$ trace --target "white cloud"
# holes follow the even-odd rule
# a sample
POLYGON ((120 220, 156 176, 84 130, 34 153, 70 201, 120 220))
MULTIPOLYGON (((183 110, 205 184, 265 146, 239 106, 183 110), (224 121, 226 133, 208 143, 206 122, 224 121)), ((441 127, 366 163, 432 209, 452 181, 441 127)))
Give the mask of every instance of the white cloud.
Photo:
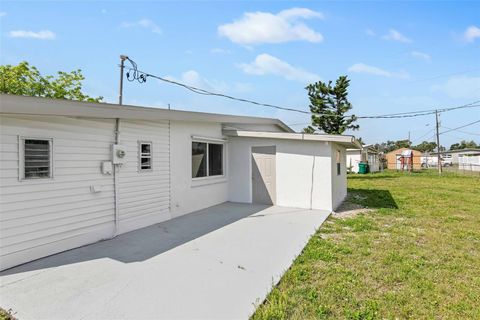
POLYGON ((441 92, 445 94, 449 97, 455 99, 473 99, 478 98, 478 94, 480 90, 480 77, 456 76, 449 79, 444 83, 431 86, 430 90, 437 92, 441 92))
POLYGON ((413 41, 402 34, 398 31, 394 29, 390 29, 388 34, 382 37, 383 39, 391 41, 396 41, 405 43, 409 43, 413 41))
POLYGON ((218 32, 221 36, 225 36, 233 42, 245 45, 250 45, 264 43, 279 43, 299 40, 313 42, 321 42, 323 39, 323 35, 315 31, 298 20, 313 18, 323 18, 323 14, 306 8, 294 8, 285 10, 275 14, 264 12, 250 12, 244 13, 243 17, 231 23, 222 25, 218 27, 218 32))
POLYGON ((474 42, 476 38, 480 38, 480 28, 477 27, 472 25, 465 30, 464 35, 464 39, 468 42, 474 42))
POLYGON ((406 79, 410 77, 409 76, 408 73, 404 72, 405 71, 399 72, 393 72, 382 69, 378 67, 372 66, 362 63, 357 63, 348 68, 349 73, 350 72, 359 73, 369 74, 379 76, 394 78, 406 79))
POLYGON ((135 22, 126 22, 122 23, 122 27, 128 28, 133 27, 138 27, 147 29, 154 33, 159 34, 163 33, 162 32, 161 28, 154 22, 152 20, 148 19, 142 19, 135 22))
POLYGON ((180 75, 180 77, 169 76, 165 76, 167 79, 183 83, 197 88, 202 89, 213 92, 247 92, 252 90, 251 84, 245 83, 241 83, 237 82, 230 85, 222 81, 215 80, 211 80, 203 77, 195 70, 188 70, 180 75))
POLYGON ((13 38, 27 38, 43 40, 54 40, 56 37, 55 33, 51 31, 47 30, 43 30, 38 32, 22 30, 14 30, 9 32, 9 36, 13 38))
POLYGON ((244 72, 248 74, 259 75, 268 75, 268 74, 280 76, 288 80, 293 80, 303 82, 311 82, 320 80, 319 76, 313 73, 311 73, 301 68, 295 67, 291 65, 286 62, 275 57, 267 54, 259 54, 252 63, 244 64, 240 64, 239 66, 244 72))
POLYGON ((416 51, 412 51, 411 54, 414 57, 423 60, 427 61, 431 61, 431 56, 429 54, 422 52, 416 51))

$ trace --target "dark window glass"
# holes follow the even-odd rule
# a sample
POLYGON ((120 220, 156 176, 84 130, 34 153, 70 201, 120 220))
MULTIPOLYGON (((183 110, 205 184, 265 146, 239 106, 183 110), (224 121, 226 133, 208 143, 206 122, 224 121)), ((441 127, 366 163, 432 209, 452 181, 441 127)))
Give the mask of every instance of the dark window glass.
POLYGON ((146 154, 150 155, 150 151, 151 147, 150 149, 151 145, 149 144, 142 144, 141 146, 141 150, 142 154, 146 154))
POLYGON ((207 144, 200 142, 192 142, 192 178, 203 177, 207 176, 207 168, 206 170, 207 162, 206 158, 207 156, 207 144))
POLYGON ((151 159, 149 158, 141 158, 141 169, 144 170, 151 169, 151 159))
POLYGON ((221 144, 209 144, 208 149, 208 154, 209 172, 209 176, 223 175, 223 145, 221 144))
POLYGON ((50 144, 49 140, 42 140, 24 139, 24 175, 25 179, 43 178, 47 178, 51 176, 50 159, 50 144))

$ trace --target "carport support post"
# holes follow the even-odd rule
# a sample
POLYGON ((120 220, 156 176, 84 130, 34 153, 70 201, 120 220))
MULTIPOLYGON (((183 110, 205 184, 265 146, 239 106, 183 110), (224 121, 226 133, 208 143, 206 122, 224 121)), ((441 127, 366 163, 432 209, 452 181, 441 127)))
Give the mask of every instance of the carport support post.
POLYGON ((439 117, 438 110, 435 110, 436 120, 436 133, 437 151, 437 159, 438 173, 441 174, 442 172, 442 168, 440 151, 440 147, 439 130, 439 117))

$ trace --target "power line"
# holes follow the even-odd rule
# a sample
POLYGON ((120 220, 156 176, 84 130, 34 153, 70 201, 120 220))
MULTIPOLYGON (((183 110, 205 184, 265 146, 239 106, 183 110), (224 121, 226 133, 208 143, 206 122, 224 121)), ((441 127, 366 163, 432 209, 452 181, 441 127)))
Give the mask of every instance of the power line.
MULTIPOLYGON (((147 73, 138 69, 136 63, 130 59, 127 59, 132 63, 132 67, 127 74, 127 78, 129 81, 133 81, 137 80, 138 82, 142 83, 146 82, 146 78, 150 77, 172 84, 180 86, 193 92, 198 94, 205 95, 216 96, 238 101, 257 105, 267 107, 288 111, 296 112, 306 114, 311 114, 311 112, 285 107, 270 104, 262 103, 251 100, 240 98, 238 98, 224 94, 211 92, 203 89, 181 83, 173 80, 147 73), (133 73, 130 77, 130 71, 133 71, 133 73)), ((335 114, 330 116, 336 116, 335 114)))
MULTIPOLYGON (((476 133, 470 132, 459 130, 454 130, 460 133, 472 135, 480 136, 480 133, 476 133)), ((442 126, 443 128, 448 129, 453 129, 448 127, 443 126, 442 126)))
POLYGON ((425 110, 390 114, 367 116, 344 115, 332 114, 318 114, 307 111, 265 103, 263 103, 252 100, 230 96, 225 94, 213 92, 192 86, 179 82, 152 74, 139 70, 137 64, 131 59, 127 57, 126 59, 130 62, 132 66, 126 74, 128 82, 137 81, 140 83, 145 83, 148 77, 154 78, 164 82, 176 85, 184 88, 198 94, 210 96, 216 96, 236 101, 248 103, 260 106, 274 108, 280 110, 288 111, 311 115, 335 117, 348 117, 353 116, 357 119, 381 119, 406 118, 429 115, 437 112, 444 112, 458 109, 480 107, 480 100, 464 105, 449 108, 425 110))
POLYGON ((473 125, 477 123, 480 123, 480 120, 479 120, 472 122, 452 129, 450 129, 445 131, 440 133, 440 134, 444 134, 452 131, 456 131, 456 130, 460 129, 473 125))
MULTIPOLYGON (((433 129, 428 130, 425 134, 417 138, 412 141, 412 144, 414 144, 414 142, 418 142, 423 138, 431 133, 431 132, 435 131, 435 128, 431 128, 433 129)), ((429 139, 427 141, 431 139, 429 137, 429 139)))

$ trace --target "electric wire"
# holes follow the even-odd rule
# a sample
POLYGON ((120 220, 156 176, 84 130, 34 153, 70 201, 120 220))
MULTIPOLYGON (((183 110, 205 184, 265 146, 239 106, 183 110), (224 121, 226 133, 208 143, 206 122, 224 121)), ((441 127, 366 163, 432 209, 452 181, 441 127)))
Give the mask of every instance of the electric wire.
MULTIPOLYGON (((480 107, 480 100, 475 101, 464 105, 454 107, 407 112, 387 114, 380 115, 364 116, 330 114, 319 114, 293 108, 258 102, 256 101, 232 96, 220 93, 213 92, 192 86, 176 81, 145 72, 138 69, 138 65, 131 59, 127 57, 127 59, 131 64, 126 74, 127 80, 131 82, 136 81, 140 83, 145 83, 148 77, 150 77, 164 82, 182 87, 188 90, 201 95, 214 96, 220 97, 232 100, 280 110, 295 112, 310 115, 332 117, 354 117, 357 119, 386 119, 407 118, 430 115, 439 112, 445 112, 459 109, 480 107)), ((294 124, 298 126, 302 124, 294 124)))
POLYGON ((454 131, 458 131, 456 130, 460 129, 473 125, 477 123, 480 123, 480 120, 476 120, 476 121, 470 123, 454 128, 438 133, 441 134, 439 135, 454 131))
MULTIPOLYGON (((468 131, 458 130, 454 130, 460 133, 471 135, 473 135, 480 136, 480 133, 466 132, 468 131)), ((442 126, 442 128, 448 129, 452 129, 453 128, 442 126)))

